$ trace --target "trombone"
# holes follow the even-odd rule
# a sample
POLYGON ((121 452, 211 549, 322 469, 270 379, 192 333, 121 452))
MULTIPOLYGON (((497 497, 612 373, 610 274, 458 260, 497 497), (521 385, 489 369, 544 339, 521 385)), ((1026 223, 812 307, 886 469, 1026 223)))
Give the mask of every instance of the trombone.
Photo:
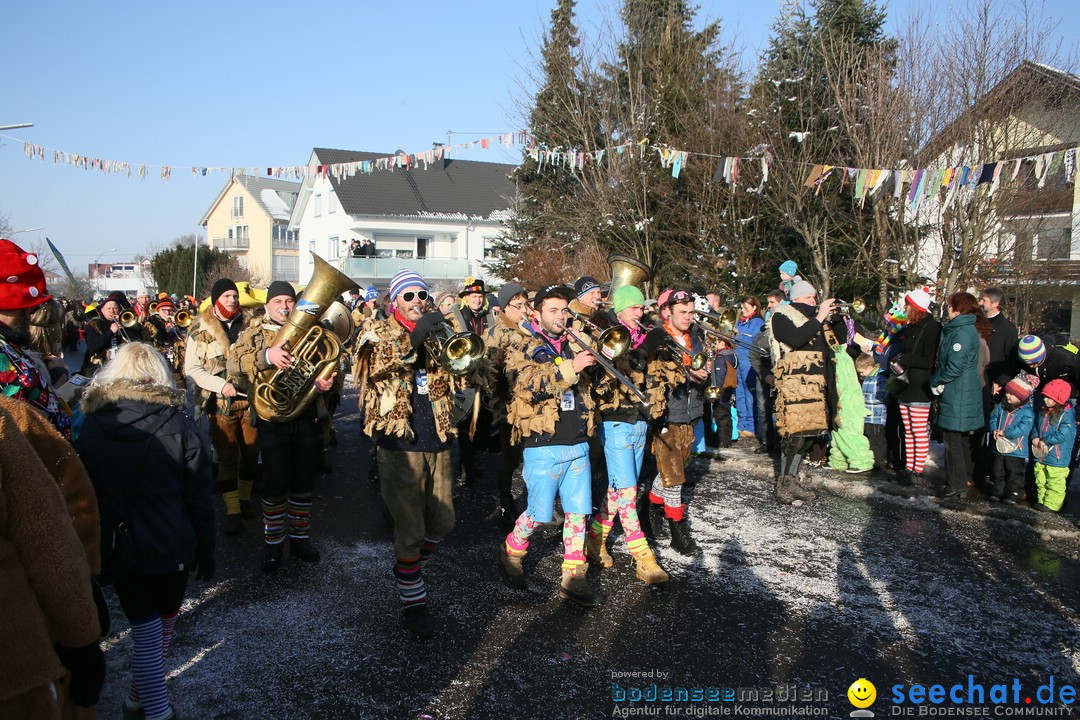
POLYGON ((714 326, 700 319, 698 321, 699 326, 705 334, 713 336, 730 344, 745 348, 763 357, 769 353, 766 349, 756 346, 751 342, 738 339, 734 335, 734 312, 730 309, 721 314, 702 311, 695 311, 695 315, 717 322, 719 327, 714 326))
POLYGON ((601 328, 587 317, 567 307, 567 312, 575 319, 589 327, 593 332, 598 333, 596 340, 597 345, 601 348, 601 352, 610 360, 614 360, 626 353, 631 348, 631 338, 629 330, 620 324, 614 325, 605 329, 601 328))
MULTIPOLYGON (((561 327, 570 339, 574 341, 586 351, 593 356, 598 364, 635 395, 645 408, 650 405, 648 398, 639 388, 624 375, 616 369, 613 363, 602 353, 598 352, 581 339, 566 323, 559 323, 559 327, 561 327)), ((623 328, 626 334, 627 341, 624 348, 615 357, 625 353, 629 346, 629 332, 623 328)), ((614 344, 615 338, 609 336, 608 340, 614 344)), ((609 328, 609 330, 616 330, 619 328, 609 328)))
POLYGON ((866 309, 866 304, 862 298, 855 298, 852 302, 840 301, 835 301, 833 307, 833 314, 849 317, 853 315, 861 315, 866 309))
POLYGON ((120 333, 123 337, 124 342, 132 342, 131 338, 126 331, 135 327, 138 323, 138 319, 135 313, 130 310, 124 310, 119 316, 117 321, 121 328, 120 333))

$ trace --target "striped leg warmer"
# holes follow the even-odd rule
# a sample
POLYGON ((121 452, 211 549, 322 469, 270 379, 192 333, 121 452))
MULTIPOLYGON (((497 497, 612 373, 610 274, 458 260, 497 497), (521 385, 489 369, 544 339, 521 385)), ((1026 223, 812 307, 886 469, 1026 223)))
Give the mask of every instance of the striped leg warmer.
POLYGON ((311 494, 289 497, 287 504, 288 534, 290 538, 299 539, 308 538, 310 526, 310 514, 312 505, 311 494))
POLYGON ((905 432, 905 445, 906 467, 909 471, 920 474, 923 472, 929 448, 929 419, 930 409, 928 405, 924 407, 900 404, 900 410, 905 432))
MULTIPOLYGON (((161 653, 163 662, 168 654, 175 624, 179 610, 170 613, 161 615, 162 636, 161 653)), ((131 710, 137 710, 142 707, 138 690, 134 676, 132 676, 129 686, 128 695, 125 705, 131 710)))
POLYGON ((441 541, 441 539, 436 539, 426 536, 425 537, 420 552, 420 560, 421 566, 425 566, 441 541))
POLYGON ((150 720, 160 720, 168 716, 171 710, 165 682, 164 665, 162 651, 164 641, 162 620, 160 616, 154 615, 131 624, 134 647, 131 661, 133 678, 146 717, 150 720))
POLYGON ((426 603, 427 596, 425 584, 421 572, 421 562, 419 557, 407 559, 397 558, 395 562, 394 571, 400 600, 405 608, 426 603))
POLYGON ((284 540, 285 536, 286 504, 285 499, 277 500, 262 499, 264 527, 264 539, 266 544, 275 545, 281 544, 284 540))

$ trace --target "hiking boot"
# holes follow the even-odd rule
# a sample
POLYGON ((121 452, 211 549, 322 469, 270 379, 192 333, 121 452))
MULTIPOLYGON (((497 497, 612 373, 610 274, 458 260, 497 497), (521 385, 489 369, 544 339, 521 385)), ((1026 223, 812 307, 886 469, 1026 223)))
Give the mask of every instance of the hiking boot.
POLYGON ((669 575, 658 564, 652 551, 648 550, 635 557, 636 569, 636 577, 647 584, 662 584, 669 581, 669 575))
POLYGON ((505 547, 500 547, 498 551, 498 567, 500 576, 505 584, 514 589, 523 590, 527 589, 527 584, 522 563, 522 556, 516 556, 510 555, 506 552, 505 547))
POLYGON ((586 531, 585 543, 587 555, 590 561, 598 562, 603 568, 609 568, 613 566, 614 562, 606 547, 607 531, 598 537, 593 536, 591 531, 586 531))
POLYGON ((420 604, 414 605, 405 608, 403 614, 404 623, 406 628, 419 639, 427 640, 434 636, 434 624, 425 602, 420 604))
POLYGON ((775 494, 777 501, 783 504, 790 505, 797 499, 791 487, 794 483, 790 475, 781 475, 776 479, 775 494))
POLYGON ((313 563, 318 563, 321 558, 320 552, 314 547, 309 538, 306 537, 302 538, 290 538, 290 555, 304 562, 313 563))
POLYGON ((242 532, 243 528, 243 523, 239 514, 227 514, 223 527, 223 531, 225 536, 235 536, 242 532))
POLYGON ((564 570, 562 576, 562 584, 559 591, 560 598, 570 601, 584 608, 592 608, 601 604, 602 598, 592 590, 585 577, 588 565, 586 564, 581 566, 575 571, 564 570))
POLYGON ((687 556, 695 554, 699 549, 696 543, 693 539, 690 534, 688 522, 685 518, 677 521, 668 517, 668 525, 671 536, 670 546, 679 553, 687 556))
POLYGON ((279 568, 283 555, 283 551, 284 547, 282 543, 276 544, 264 544, 261 568, 264 572, 274 572, 279 568))
POLYGON ((811 501, 817 497, 815 491, 803 486, 799 483, 798 478, 794 476, 790 476, 791 482, 791 492, 797 500, 811 501))

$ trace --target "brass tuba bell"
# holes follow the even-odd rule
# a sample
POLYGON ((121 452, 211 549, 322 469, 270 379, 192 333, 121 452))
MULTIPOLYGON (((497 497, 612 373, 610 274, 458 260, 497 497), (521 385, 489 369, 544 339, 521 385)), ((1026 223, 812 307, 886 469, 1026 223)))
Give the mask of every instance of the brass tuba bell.
POLYGON ((483 360, 485 353, 483 341, 477 333, 467 332, 454 333, 451 327, 445 324, 432 331, 425 344, 428 351, 446 371, 454 375, 465 375, 476 369, 483 360))
POLYGON ((315 269, 311 279, 285 324, 275 337, 272 345, 280 345, 293 356, 292 366, 284 369, 273 367, 260 373, 256 378, 252 395, 252 403, 259 417, 272 422, 284 422, 298 417, 316 396, 315 380, 327 379, 337 370, 341 351, 341 342, 333 331, 322 327, 319 322, 343 292, 359 287, 353 280, 331 266, 316 254, 312 253, 315 269))
POLYGON ((612 298, 617 290, 625 286, 638 286, 652 279, 652 269, 640 261, 625 255, 617 254, 611 254, 607 258, 612 274, 611 286, 608 297, 612 298))

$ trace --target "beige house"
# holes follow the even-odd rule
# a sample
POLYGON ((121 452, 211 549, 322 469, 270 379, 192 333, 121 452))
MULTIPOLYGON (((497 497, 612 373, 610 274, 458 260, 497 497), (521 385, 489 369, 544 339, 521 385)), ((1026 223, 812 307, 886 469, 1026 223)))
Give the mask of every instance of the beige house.
POLYGON ((210 247, 234 254, 241 266, 248 270, 255 285, 264 286, 274 279, 296 280, 299 270, 299 232, 288 228, 289 220, 300 187, 299 183, 246 175, 235 175, 226 183, 202 218, 199 224, 204 228, 210 247))

